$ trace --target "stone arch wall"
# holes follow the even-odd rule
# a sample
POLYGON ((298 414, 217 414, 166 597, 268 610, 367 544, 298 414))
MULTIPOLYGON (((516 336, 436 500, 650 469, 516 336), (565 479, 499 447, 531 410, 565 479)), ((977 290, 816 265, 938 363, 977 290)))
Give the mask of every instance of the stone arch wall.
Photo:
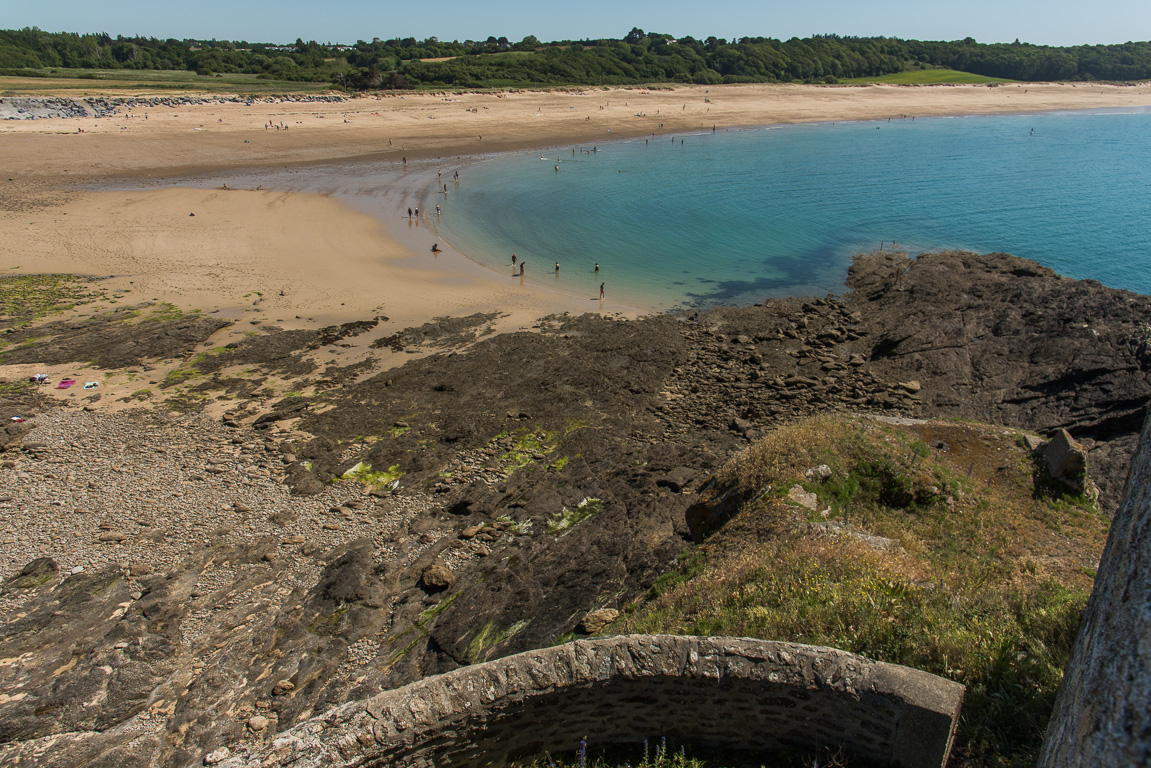
POLYGON ((584 735, 594 744, 629 743, 665 736, 707 746, 768 751, 841 745, 849 752, 887 765, 921 768, 944 766, 949 753, 964 692, 961 685, 918 670, 874 661, 834 649, 751 639, 634 635, 583 640, 466 667, 345 705, 294 728, 221 768, 248 766, 410 766, 414 768, 500 766, 518 758, 576 748, 584 735))

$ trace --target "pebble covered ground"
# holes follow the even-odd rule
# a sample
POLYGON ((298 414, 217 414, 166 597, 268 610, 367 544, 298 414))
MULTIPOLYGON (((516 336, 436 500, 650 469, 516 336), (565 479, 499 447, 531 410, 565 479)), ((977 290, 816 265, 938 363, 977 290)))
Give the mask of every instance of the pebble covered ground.
MULTIPOLYGON (((140 410, 111 414, 59 408, 38 417, 21 450, 4 454, 0 467, 0 576, 7 578, 35 558, 51 557, 64 573, 92 572, 114 563, 136 576, 167 571, 199 546, 222 539, 231 544, 248 543, 268 537, 278 542, 274 557, 288 561, 291 585, 314 584, 321 567, 310 554, 358 538, 371 538, 380 560, 413 562, 431 541, 405 542, 401 552, 394 535, 404 521, 432 506, 422 494, 374 498, 362 485, 340 482, 313 496, 294 496, 282 479, 287 460, 274 436, 232 429, 205 418, 140 410)), ((0 616, 9 615, 30 593, 15 591, 0 597, 0 616)), ((194 619, 186 630, 194 634, 194 619)))

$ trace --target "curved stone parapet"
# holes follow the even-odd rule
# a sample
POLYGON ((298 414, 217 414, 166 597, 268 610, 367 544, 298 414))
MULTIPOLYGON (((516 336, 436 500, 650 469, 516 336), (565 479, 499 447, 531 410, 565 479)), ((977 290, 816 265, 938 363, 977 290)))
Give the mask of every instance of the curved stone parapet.
POLYGON ((943 766, 949 753, 964 692, 960 684, 923 672, 827 648, 741 638, 634 635, 583 640, 465 667, 342 706, 291 729, 258 748, 220 763, 221 768, 248 766, 380 766, 502 766, 515 759, 576 748, 584 736, 594 745, 638 743, 643 739, 664 736, 698 745, 767 752, 790 748, 842 747, 849 753, 887 765, 920 768, 943 766))

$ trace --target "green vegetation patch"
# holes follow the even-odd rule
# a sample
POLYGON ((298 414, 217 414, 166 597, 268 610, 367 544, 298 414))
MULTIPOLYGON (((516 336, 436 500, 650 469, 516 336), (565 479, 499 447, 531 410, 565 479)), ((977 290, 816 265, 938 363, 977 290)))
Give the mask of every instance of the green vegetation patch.
MULTIPOLYGON (((558 442, 558 436, 556 432, 545 430, 531 430, 523 429, 514 433, 514 439, 511 447, 506 449, 499 459, 501 469, 509 474, 529 464, 538 456, 546 454, 554 450, 558 442)), ((495 442, 509 435, 508 433, 503 433, 495 438, 495 442)))
POLYGON ((522 630, 528 624, 528 620, 520 620, 501 630, 497 628, 495 622, 489 621, 480 628, 469 643, 465 653, 469 663, 476 663, 483 660, 487 651, 493 647, 509 639, 522 630))
POLYGON ((330 614, 318 617, 309 624, 308 628, 309 632, 319 635, 333 635, 337 634, 340 621, 350 608, 350 605, 341 605, 330 614))
POLYGON ((189 366, 182 366, 172 370, 164 377, 159 386, 166 389, 186 382, 195 378, 201 377, 203 374, 198 371, 189 364, 189 366))
POLYGON ((386 470, 377 471, 372 469, 372 465, 364 462, 359 462, 340 476, 337 480, 356 482, 372 488, 382 488, 402 477, 404 473, 400 469, 400 464, 394 464, 386 470))
POLYGON ((35 389, 35 385, 27 380, 18 380, 16 381, 6 382, 0 381, 0 396, 19 396, 30 392, 35 389))
POLYGON ((208 393, 202 392, 178 392, 170 397, 164 402, 164 406, 173 411, 181 413, 197 413, 203 410, 207 405, 211 397, 208 393))
POLYGON ((572 509, 564 507, 561 512, 552 516, 547 523, 547 533, 552 534, 557 534, 571 528, 603 510, 604 504, 600 498, 585 497, 572 509))
POLYGON ((23 93, 33 94, 44 91, 75 91, 78 95, 96 90, 133 92, 146 91, 236 94, 246 94, 256 96, 274 96, 289 93, 319 93, 331 90, 332 86, 330 79, 325 78, 319 82, 305 82, 256 73, 218 73, 203 67, 200 72, 166 69, 145 70, 131 69, 78 69, 61 67, 4 71, 0 77, 19 79, 5 80, 5 87, 23 93))
POLYGON ((0 326, 4 320, 28 321, 59 313, 103 297, 102 293, 93 289, 90 280, 81 276, 66 274, 46 274, 42 275, 14 275, 0 276, 0 326))
POLYGON ((987 76, 945 68, 936 69, 910 69, 899 72, 877 76, 848 78, 838 81, 847 84, 877 83, 892 84, 920 84, 924 85, 941 84, 972 84, 1007 83, 1015 81, 1006 79, 987 76))
POLYGON ((725 465, 718 474, 722 485, 772 490, 753 502, 657 582, 612 629, 617 632, 744 636, 828 646, 920 669, 961 682, 968 688, 954 759, 972 766, 1030 766, 1034 761, 1091 587, 1093 574, 1080 564, 1098 559, 1106 538, 1107 520, 1094 508, 1034 497, 1030 451, 1000 427, 942 422, 900 428, 845 417, 824 416, 802 421, 776 431, 725 465), (801 508, 785 498, 795 484, 817 495, 819 512, 801 508), (821 464, 832 473, 823 481, 807 471, 821 464))

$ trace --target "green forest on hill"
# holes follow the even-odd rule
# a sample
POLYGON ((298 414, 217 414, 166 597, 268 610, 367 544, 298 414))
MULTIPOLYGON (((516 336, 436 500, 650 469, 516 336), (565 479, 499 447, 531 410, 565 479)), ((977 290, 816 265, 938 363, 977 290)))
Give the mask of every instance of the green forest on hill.
POLYGON ((26 28, 0 31, 0 75, 51 76, 61 70, 179 70, 207 74, 250 74, 267 80, 326 83, 350 89, 405 88, 458 88, 675 83, 837 82, 852 78, 877 78, 915 70, 950 69, 983 77, 1027 81, 1127 81, 1151 78, 1151 42, 1053 47, 1025 43, 981 44, 971 38, 948 42, 820 35, 783 41, 766 37, 679 39, 634 28, 624 38, 543 43, 531 35, 514 44, 506 38, 444 42, 434 37, 360 41, 348 46, 299 40, 287 45, 224 41, 184 40, 50 32, 26 28))

